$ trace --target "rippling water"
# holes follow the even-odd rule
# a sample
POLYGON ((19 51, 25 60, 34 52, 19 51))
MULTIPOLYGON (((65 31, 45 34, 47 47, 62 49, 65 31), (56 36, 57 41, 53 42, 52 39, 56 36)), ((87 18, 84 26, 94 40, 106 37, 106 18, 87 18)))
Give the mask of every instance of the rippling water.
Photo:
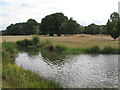
POLYGON ((87 55, 81 54, 83 55, 77 55, 65 56, 65 57, 61 62, 61 59, 57 59, 52 61, 47 58, 45 58, 39 53, 38 55, 30 57, 27 53, 19 53, 16 59, 15 63, 26 70, 30 70, 39 74, 39 75, 51 80, 55 80, 53 81, 58 82, 64 87, 69 88, 118 88, 118 55, 102 55, 104 54, 96 55, 87 55))

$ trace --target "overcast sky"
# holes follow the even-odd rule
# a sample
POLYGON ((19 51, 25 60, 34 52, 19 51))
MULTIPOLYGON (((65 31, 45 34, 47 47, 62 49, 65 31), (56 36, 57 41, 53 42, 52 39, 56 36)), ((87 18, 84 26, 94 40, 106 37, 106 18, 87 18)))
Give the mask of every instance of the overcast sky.
POLYGON ((116 12, 118 12, 118 1, 120 0, 0 0, 0 30, 4 30, 8 25, 13 24, 20 22, 25 22, 29 19, 32 18, 36 20, 36 21, 40 23, 42 18, 43 18, 47 15, 58 12, 60 12, 64 13, 65 16, 68 16, 68 18, 73 17, 73 19, 77 21, 80 24, 85 26, 86 25, 93 23, 100 25, 102 24, 102 25, 106 24, 106 23, 109 18, 111 13, 115 11, 116 12))

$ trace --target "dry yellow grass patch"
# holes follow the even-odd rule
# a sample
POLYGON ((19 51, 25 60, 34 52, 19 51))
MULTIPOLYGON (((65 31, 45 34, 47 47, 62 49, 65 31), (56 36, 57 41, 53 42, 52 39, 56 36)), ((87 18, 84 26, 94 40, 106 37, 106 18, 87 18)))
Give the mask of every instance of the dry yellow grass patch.
POLYGON ((14 42, 20 40, 27 39, 31 39, 32 38, 31 34, 30 36, 28 35, 26 36, 0 36, 0 38, 2 38, 2 40, 0 42, 0 43, 6 41, 14 42))
MULTIPOLYGON (((76 34, 78 35, 64 36, 58 37, 54 37, 40 36, 41 41, 45 41, 43 40, 48 39, 52 41, 54 45, 61 44, 63 44, 69 47, 77 47, 86 48, 95 46, 99 46, 101 48, 105 47, 109 47, 118 48, 118 40, 116 41, 112 40, 114 39, 112 38, 108 35, 90 35, 80 34, 76 34)), ((2 37, 2 41, 1 42, 5 41, 9 41, 13 42, 27 38, 25 39, 30 39, 32 38, 31 34, 30 36, 0 36, 2 37)))

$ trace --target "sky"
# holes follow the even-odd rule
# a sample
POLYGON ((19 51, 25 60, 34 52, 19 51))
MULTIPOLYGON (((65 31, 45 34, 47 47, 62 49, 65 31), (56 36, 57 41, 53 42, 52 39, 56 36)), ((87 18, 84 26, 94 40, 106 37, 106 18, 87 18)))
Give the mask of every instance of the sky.
POLYGON ((119 0, 0 0, 0 30, 5 30, 8 25, 13 24, 21 22, 26 22, 27 20, 31 18, 36 20, 39 24, 40 23, 42 18, 43 18, 47 15, 58 12, 60 12, 64 13, 65 16, 68 16, 68 18, 72 17, 75 20, 81 25, 85 26, 90 24, 93 23, 94 23, 98 25, 105 25, 107 22, 109 18, 111 13, 116 12, 118 12, 118 4, 119 0))

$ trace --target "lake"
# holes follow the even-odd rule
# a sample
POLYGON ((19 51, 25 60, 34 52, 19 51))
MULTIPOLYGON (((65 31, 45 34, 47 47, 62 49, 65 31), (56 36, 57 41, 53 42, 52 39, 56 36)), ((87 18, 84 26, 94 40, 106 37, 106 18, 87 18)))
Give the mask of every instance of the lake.
POLYGON ((22 68, 26 70, 29 70, 36 73, 45 78, 49 80, 52 80, 56 82, 59 82, 62 87, 67 88, 118 88, 118 55, 108 54, 88 55, 89 54, 73 55, 65 55, 52 53, 46 54, 44 52, 40 52, 34 55, 29 54, 26 52, 20 52, 17 56, 15 62, 15 64, 22 68))

